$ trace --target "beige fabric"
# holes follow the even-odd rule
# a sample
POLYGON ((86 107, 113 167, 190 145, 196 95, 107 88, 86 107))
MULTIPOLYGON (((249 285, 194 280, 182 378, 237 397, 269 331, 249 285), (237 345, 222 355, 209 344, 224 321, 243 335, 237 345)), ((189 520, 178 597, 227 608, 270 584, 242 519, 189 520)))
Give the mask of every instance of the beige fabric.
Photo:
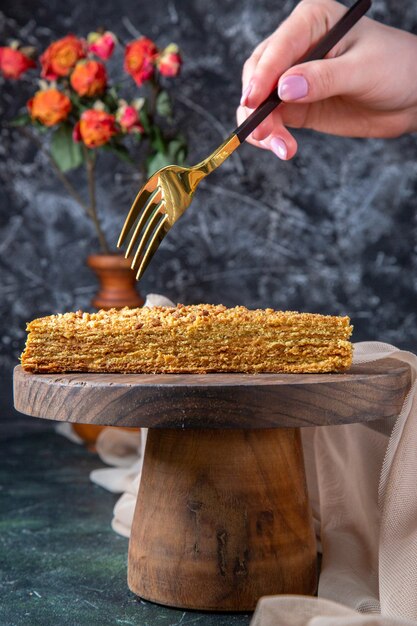
POLYGON ((316 526, 320 530, 323 558, 317 598, 278 596, 261 599, 250 626, 408 626, 417 626, 417 398, 416 394, 417 356, 382 343, 367 342, 355 345, 354 362, 365 362, 387 357, 395 358, 410 364, 413 371, 413 386, 395 423, 378 422, 367 426, 361 424, 303 429, 303 442, 308 483, 316 526), (350 613, 344 613, 342 604, 351 608, 350 613))
POLYGON ((55 432, 65 437, 74 443, 80 444, 84 443, 83 442, 82 438, 77 434, 73 428, 73 424, 69 422, 58 422, 54 427, 55 432))
POLYGON ((271 596, 262 598, 258 605, 250 626, 285 626, 289 624, 293 626, 415 626, 415 621, 392 617, 388 618, 372 615, 363 615, 338 603, 319 598, 291 595, 293 596, 271 596))
POLYGON ((143 429, 139 432, 120 431, 110 428, 104 430, 100 433, 96 443, 96 450, 101 459, 114 467, 94 470, 90 474, 90 479, 95 483, 114 493, 124 493, 117 502, 113 510, 112 529, 121 535, 129 538, 139 486, 147 433, 147 429, 143 429))

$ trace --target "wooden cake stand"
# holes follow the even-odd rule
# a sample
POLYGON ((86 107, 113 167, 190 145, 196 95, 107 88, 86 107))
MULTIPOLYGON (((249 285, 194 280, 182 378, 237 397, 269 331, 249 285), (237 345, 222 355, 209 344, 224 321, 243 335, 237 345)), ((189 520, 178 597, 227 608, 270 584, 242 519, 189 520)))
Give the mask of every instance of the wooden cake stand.
POLYGON ((15 408, 28 415, 71 422, 149 428, 141 482, 129 546, 128 584, 131 590, 145 599, 167 605, 189 609, 228 611, 253 610, 260 596, 274 594, 314 594, 317 585, 315 540, 307 492, 300 436, 300 427, 345 424, 398 416, 411 382, 409 366, 392 358, 354 367, 347 374, 309 375, 244 374, 166 375, 91 374, 43 375, 30 374, 17 367, 14 374, 15 408))

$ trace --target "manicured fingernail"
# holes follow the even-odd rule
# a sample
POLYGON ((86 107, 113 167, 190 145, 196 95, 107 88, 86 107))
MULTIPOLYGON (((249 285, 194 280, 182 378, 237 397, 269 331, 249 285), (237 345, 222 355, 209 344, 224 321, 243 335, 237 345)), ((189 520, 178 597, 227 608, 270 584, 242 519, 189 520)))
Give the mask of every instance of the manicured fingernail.
POLYGON ((252 89, 253 83, 253 81, 250 81, 246 88, 244 90, 241 97, 240 104, 241 106, 245 106, 247 102, 247 99, 252 89))
POLYGON ((297 75, 285 77, 279 84, 278 89, 278 94, 281 100, 288 101, 294 101, 300 99, 304 97, 308 94, 309 89, 307 80, 303 76, 297 75))
POLYGON ((287 148, 285 143, 282 139, 275 137, 273 137, 270 142, 270 147, 276 156, 283 160, 286 160, 287 156, 287 148))

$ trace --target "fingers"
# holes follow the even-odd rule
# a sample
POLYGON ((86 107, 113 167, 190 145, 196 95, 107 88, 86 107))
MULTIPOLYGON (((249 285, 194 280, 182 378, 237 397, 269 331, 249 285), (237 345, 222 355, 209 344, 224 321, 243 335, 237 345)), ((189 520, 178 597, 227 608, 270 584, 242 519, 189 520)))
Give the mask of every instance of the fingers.
POLYGON ((254 53, 246 63, 243 74, 245 92, 242 96, 242 105, 255 108, 267 97, 277 83, 280 76, 294 64, 298 62, 317 41, 321 39, 324 35, 346 11, 345 6, 330 0, 305 0, 298 4, 292 13, 262 45, 255 49, 254 53))
MULTIPOLYGON (((246 141, 257 147, 271 151, 282 160, 287 160, 292 158, 297 152, 297 143, 295 139, 284 126, 280 113, 277 109, 267 119, 263 124, 268 130, 254 137, 256 130, 246 141)), ((237 117, 238 125, 242 123, 252 111, 244 107, 239 107, 237 113, 237 117)))
POLYGON ((346 55, 330 59, 314 61, 295 66, 282 75, 278 84, 278 94, 283 102, 312 103, 339 95, 359 95, 369 83, 369 77, 350 55, 346 55))
MULTIPOLYGON (((338 95, 358 95, 369 82, 366 72, 357 70, 360 66, 355 54, 347 55, 336 58, 310 62, 292 68, 281 77, 278 87, 278 93, 283 102, 276 111, 271 114, 253 131, 251 139, 258 142, 264 141, 271 136, 275 136, 277 127, 281 136, 283 131, 283 125, 297 128, 309 125, 313 119, 310 114, 310 103, 324 101, 338 95), (348 75, 350 81, 345 81, 348 75)), ((241 107, 244 112, 242 116, 242 121, 253 111, 248 107, 241 107)), ((318 115, 320 110, 315 110, 318 115)))
POLYGON ((244 104, 245 99, 248 92, 249 94, 249 83, 259 59, 269 42, 269 38, 267 38, 258 45, 255 49, 252 54, 243 65, 242 78, 242 93, 241 104, 244 104))
POLYGON ((295 139, 284 126, 281 127, 279 133, 277 133, 276 125, 274 128, 274 132, 261 142, 263 147, 272 151, 276 156, 282 160, 288 160, 294 157, 297 151, 298 147, 297 143, 295 139))

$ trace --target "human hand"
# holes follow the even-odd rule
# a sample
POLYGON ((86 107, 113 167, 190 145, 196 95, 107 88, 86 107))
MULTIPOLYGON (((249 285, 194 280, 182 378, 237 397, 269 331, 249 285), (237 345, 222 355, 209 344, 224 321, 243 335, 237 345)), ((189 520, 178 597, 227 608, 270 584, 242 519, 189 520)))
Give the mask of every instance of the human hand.
POLYGON ((417 130, 417 83, 415 76, 417 61, 417 37, 409 33, 387 26, 365 17, 332 49, 325 59, 294 65, 315 45, 346 11, 346 7, 333 0, 302 0, 286 20, 266 39, 258 45, 244 65, 242 77, 243 93, 237 116, 239 125, 264 100, 278 82, 278 94, 284 102, 263 121, 247 140, 255 146, 271 150, 282 159, 292 158, 297 150, 297 142, 286 127, 309 128, 330 134, 359 137, 394 137, 417 130))

